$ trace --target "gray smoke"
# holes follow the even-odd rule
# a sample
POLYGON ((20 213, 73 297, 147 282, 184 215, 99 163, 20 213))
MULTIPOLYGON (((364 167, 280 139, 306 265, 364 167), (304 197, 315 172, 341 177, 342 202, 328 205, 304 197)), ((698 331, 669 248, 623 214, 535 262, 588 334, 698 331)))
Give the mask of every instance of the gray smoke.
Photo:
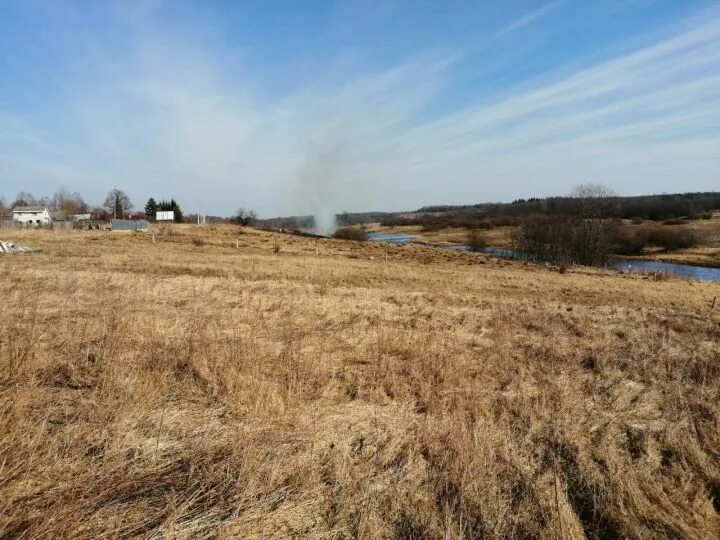
POLYGON ((305 201, 315 219, 315 229, 318 234, 331 235, 335 230, 337 226, 335 215, 341 210, 340 192, 339 185, 341 172, 341 152, 339 143, 329 145, 324 149, 311 151, 301 169, 298 193, 305 201))

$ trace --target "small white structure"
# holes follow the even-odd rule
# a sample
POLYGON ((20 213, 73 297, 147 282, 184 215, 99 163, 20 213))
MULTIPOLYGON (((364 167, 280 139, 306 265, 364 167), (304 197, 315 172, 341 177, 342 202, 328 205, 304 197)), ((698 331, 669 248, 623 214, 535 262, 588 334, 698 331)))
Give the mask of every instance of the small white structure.
POLYGON ((159 221, 174 221, 174 211, 157 211, 156 214, 156 220, 159 221))
POLYGON ((49 225, 52 221, 50 213, 47 207, 41 206, 20 206, 13 208, 13 220, 22 224, 36 226, 49 225))

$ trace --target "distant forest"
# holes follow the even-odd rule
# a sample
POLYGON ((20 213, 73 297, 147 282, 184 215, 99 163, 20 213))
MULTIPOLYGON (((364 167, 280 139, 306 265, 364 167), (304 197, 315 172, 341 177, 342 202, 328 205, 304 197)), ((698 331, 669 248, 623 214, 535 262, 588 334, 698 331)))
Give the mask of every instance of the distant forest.
MULTIPOLYGON (((659 220, 681 217, 691 217, 701 213, 720 209, 720 192, 695 192, 691 193, 666 194, 622 197, 612 197, 615 208, 615 217, 626 218, 640 217, 644 219, 659 220)), ((543 198, 517 199, 511 203, 484 203, 468 206, 435 205, 420 208, 416 213, 459 212, 482 212, 488 215, 518 215, 541 214, 548 215, 565 214, 572 205, 574 199, 570 197, 551 197, 543 198)))
MULTIPOLYGON (((268 229, 310 229, 315 227, 315 220, 313 216, 309 215, 303 216, 294 216, 263 219, 256 219, 255 226, 268 229)), ((380 212, 370 212, 352 213, 344 212, 335 216, 337 225, 341 227, 366 223, 379 222, 384 220, 391 219, 400 214, 396 213, 380 212)))
MULTIPOLYGON (((471 205, 443 205, 425 206, 415 211, 401 212, 373 212, 336 214, 336 218, 339 226, 378 222, 385 226, 420 225, 427 228, 462 227, 470 229, 480 229, 498 226, 516 226, 522 224, 527 218, 537 216, 560 216, 572 214, 577 199, 569 197, 519 199, 509 203, 483 203, 471 205)), ((696 192, 690 193, 665 194, 608 198, 609 217, 661 221, 675 219, 702 219, 711 217, 712 211, 720 210, 720 192, 696 192)), ((273 229, 298 229, 313 228, 315 224, 313 216, 292 216, 257 220, 257 226, 273 229)))

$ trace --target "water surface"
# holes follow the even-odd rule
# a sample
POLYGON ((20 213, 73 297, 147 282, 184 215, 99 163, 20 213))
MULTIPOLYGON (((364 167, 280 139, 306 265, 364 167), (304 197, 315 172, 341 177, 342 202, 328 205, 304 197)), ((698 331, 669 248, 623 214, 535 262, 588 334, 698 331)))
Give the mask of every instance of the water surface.
POLYGON ((421 237, 418 235, 414 235, 399 233, 390 233, 372 232, 367 235, 371 241, 389 243, 399 245, 404 245, 410 243, 415 239, 421 237))
POLYGON ((608 263, 608 267, 625 272, 662 272, 696 280, 720 282, 720 268, 716 268, 681 264, 657 261, 616 258, 612 258, 608 263))
MULTIPOLYGON (((617 257, 609 260, 606 266, 623 272, 661 272, 696 280, 720 282, 720 268, 707 267, 648 260, 629 259, 617 257)), ((369 239, 373 241, 390 243, 398 245, 412 244, 414 239, 421 236, 399 233, 382 233, 376 232, 369 234, 369 239)), ((514 251, 500 248, 482 248, 481 252, 495 256, 509 258, 523 258, 523 255, 514 251)), ((427 246, 453 250, 469 250, 468 246, 462 245, 455 245, 421 244, 427 246)))

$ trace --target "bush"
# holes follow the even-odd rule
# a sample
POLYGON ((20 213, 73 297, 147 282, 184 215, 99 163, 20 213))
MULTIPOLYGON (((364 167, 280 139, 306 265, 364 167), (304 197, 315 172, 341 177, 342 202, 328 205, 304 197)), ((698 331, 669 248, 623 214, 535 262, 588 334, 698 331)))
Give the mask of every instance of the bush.
POLYGON ((611 251, 614 253, 624 255, 636 255, 642 252, 647 243, 647 236, 643 230, 634 230, 620 229, 616 233, 612 243, 611 251))
POLYGON ((336 230, 332 236, 333 238, 345 240, 360 241, 364 241, 368 240, 368 236, 367 232, 363 229, 358 228, 354 227, 341 227, 336 230))
POLYGON ((514 216, 501 215, 497 216, 493 216, 491 222, 489 222, 490 228, 497 227, 510 227, 517 226, 521 225, 523 220, 523 216, 514 216))
POLYGON ((490 229, 494 228, 494 223, 490 221, 482 220, 475 225, 479 229, 490 229))
POLYGON ((467 236, 466 244, 471 252, 479 252, 487 247, 486 242, 484 237, 476 231, 471 231, 467 236))
POLYGON ((651 244, 665 249, 668 251, 672 251, 680 249, 686 249, 698 245, 699 241, 697 233, 692 230, 682 230, 665 228, 656 226, 647 230, 647 241, 651 244))
POLYGON ((439 221, 435 221, 433 222, 427 222, 422 225, 422 230, 426 232, 435 232, 444 228, 448 225, 439 221))
POLYGON ((253 210, 249 210, 241 207, 242 208, 237 209, 233 217, 231 218, 234 223, 240 226, 244 227, 253 225, 257 219, 257 215, 253 210))
POLYGON ((686 220, 677 218, 673 218, 673 219, 664 220, 663 225, 686 225, 688 222, 686 220))
POLYGON ((673 228, 656 225, 648 227, 638 228, 633 230, 619 229, 614 236, 611 249, 613 253, 624 255, 637 255, 648 245, 663 248, 667 251, 671 251, 693 247, 699 244, 700 239, 697 233, 692 230, 673 228))

